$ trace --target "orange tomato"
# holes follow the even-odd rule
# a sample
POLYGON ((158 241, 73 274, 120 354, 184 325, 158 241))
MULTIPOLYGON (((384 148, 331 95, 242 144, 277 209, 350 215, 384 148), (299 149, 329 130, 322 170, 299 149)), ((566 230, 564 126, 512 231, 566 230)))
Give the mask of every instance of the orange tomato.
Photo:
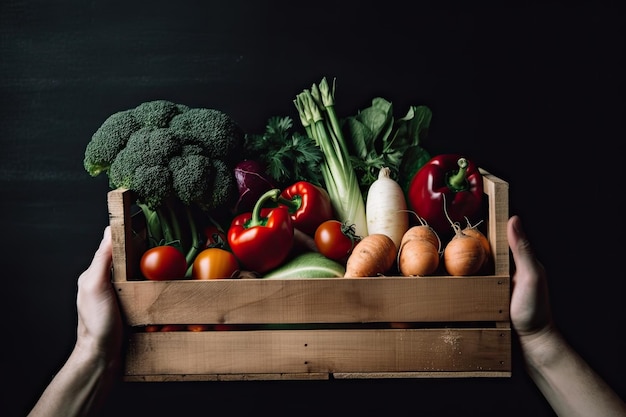
POLYGON ((169 332, 182 331, 186 330, 186 329, 185 325, 177 324, 165 324, 167 325, 163 325, 160 329, 160 332, 169 332))
POLYGON ((192 271, 192 278, 197 280, 220 279, 232 277, 235 272, 239 270, 239 264, 233 253, 221 248, 214 247, 205 249, 199 253, 194 261, 192 271))
POLYGON ((211 325, 205 324, 188 324, 186 327, 188 331, 197 332, 206 331, 211 330, 211 325))

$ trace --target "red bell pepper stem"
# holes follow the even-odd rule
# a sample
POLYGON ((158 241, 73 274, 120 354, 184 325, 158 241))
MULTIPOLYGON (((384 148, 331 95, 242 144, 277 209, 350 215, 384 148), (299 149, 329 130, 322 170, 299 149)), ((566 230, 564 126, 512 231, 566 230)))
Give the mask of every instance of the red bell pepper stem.
POLYGON ((469 186, 467 180, 467 168, 469 164, 467 159, 460 157, 457 162, 459 170, 447 173, 447 182, 448 186, 452 191, 456 192, 468 190, 469 186))
POLYGON ((290 199, 280 196, 277 201, 280 204, 286 206, 289 212, 292 213, 296 212, 302 205, 302 196, 298 195, 295 195, 290 199))
POLYGON ((274 202, 277 202, 281 193, 280 189, 271 189, 264 193, 257 201, 254 207, 250 218, 246 224, 246 228, 265 225, 267 219, 261 216, 261 212, 266 202, 270 200, 274 202))

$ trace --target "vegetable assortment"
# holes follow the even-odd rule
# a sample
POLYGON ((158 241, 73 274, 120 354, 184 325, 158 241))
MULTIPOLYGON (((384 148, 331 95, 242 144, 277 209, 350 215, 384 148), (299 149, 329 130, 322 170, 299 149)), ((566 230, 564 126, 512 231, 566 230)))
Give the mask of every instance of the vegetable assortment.
POLYGON ((187 279, 201 280, 235 278, 349 278, 387 276, 467 275, 488 274, 493 263, 490 243, 479 229, 483 213, 482 177, 475 162, 466 156, 454 153, 431 156, 423 146, 432 116, 427 106, 411 106, 403 118, 394 118, 392 102, 376 96, 369 107, 343 119, 336 113, 335 86, 325 79, 298 94, 294 101, 304 133, 295 130, 290 117, 271 117, 262 135, 245 134, 230 117, 213 109, 194 109, 166 101, 149 102, 109 117, 93 136, 85 151, 85 169, 93 176, 106 172, 112 188, 125 187, 135 192, 137 209, 144 214, 148 246, 140 261, 141 275, 150 280, 187 279))

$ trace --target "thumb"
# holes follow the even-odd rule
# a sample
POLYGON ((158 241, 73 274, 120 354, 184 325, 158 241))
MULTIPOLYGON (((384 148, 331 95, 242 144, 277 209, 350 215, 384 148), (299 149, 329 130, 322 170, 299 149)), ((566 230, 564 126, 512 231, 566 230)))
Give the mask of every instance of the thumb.
POLYGON ((89 266, 79 277, 78 284, 84 287, 88 286, 92 288, 101 288, 102 285, 109 285, 110 275, 111 277, 112 253, 112 242, 110 226, 107 226, 104 231, 102 239, 95 253, 89 266))
POLYGON ((514 262, 517 268, 534 264, 536 261, 534 252, 532 247, 523 228, 521 218, 515 214, 509 220, 507 227, 507 236, 510 249, 513 256, 514 262))
POLYGON ((110 226, 107 226, 104 231, 102 239, 97 250, 94 255, 90 268, 92 268, 99 272, 103 273, 104 276, 109 272, 112 262, 112 242, 110 226))

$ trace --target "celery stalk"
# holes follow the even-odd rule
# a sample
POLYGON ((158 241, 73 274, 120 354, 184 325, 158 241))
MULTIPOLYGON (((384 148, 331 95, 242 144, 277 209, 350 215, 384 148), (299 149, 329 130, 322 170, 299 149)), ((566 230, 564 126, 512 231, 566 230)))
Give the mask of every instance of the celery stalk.
POLYGON ((330 88, 325 77, 318 85, 313 84, 310 90, 306 89, 295 97, 294 103, 298 111, 301 122, 307 134, 321 149, 324 155, 324 160, 321 166, 321 172, 335 212, 339 220, 354 225, 356 234, 363 237, 368 235, 364 200, 356 174, 352 166, 347 144, 342 132, 340 122, 335 110, 334 86, 330 88))

